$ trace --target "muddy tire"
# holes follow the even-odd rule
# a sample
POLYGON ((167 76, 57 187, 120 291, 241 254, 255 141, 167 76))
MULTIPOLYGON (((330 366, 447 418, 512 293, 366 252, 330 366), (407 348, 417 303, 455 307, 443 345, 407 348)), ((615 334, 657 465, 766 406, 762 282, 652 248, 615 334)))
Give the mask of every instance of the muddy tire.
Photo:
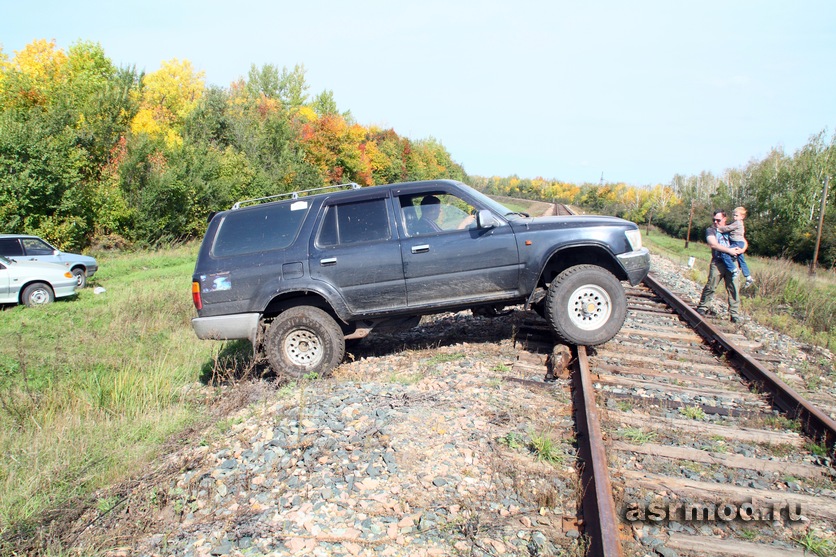
POLYGON ((626 297, 623 287, 616 277, 604 268, 593 265, 578 265, 564 270, 550 285, 545 301, 545 315, 556 335, 562 340, 570 344, 589 346, 601 345, 613 338, 620 331, 626 316, 626 297))
POLYGON ((267 331, 265 339, 265 351, 270 365, 274 372, 296 379, 313 374, 320 378, 330 375, 334 368, 342 362, 345 352, 345 342, 342 330, 331 316, 319 308, 308 306, 301 306, 287 310, 276 317, 267 331))
POLYGON ((29 285, 24 289, 21 295, 21 302, 28 307, 33 307, 45 305, 54 302, 54 293, 51 287, 45 283, 36 282, 29 285))

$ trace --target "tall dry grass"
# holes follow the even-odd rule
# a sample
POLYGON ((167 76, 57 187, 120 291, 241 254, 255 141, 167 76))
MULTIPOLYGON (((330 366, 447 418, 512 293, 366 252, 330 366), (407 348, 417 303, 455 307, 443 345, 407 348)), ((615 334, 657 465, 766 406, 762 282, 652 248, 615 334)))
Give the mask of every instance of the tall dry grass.
POLYGON ((0 471, 0 541, 14 531, 19 534, 37 530, 39 515, 139 470, 154 456, 168 436, 202 417, 207 390, 200 381, 210 375, 220 344, 197 341, 188 322, 193 315, 190 289, 196 246, 190 245, 150 252, 116 255, 99 254, 100 271, 76 299, 58 302, 42 308, 6 307, 0 314, 0 418, 0 450, 4 456, 0 471), (105 287, 106 293, 94 294, 94 286, 105 287))

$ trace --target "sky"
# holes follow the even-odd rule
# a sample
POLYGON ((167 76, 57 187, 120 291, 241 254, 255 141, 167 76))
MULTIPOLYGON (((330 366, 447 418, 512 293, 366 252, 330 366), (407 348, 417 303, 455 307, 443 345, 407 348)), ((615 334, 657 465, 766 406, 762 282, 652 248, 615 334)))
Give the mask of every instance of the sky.
POLYGON ((622 182, 634 185, 668 184, 675 174, 721 173, 765 157, 776 147, 790 155, 823 130, 832 135, 836 116, 836 2, 829 0, 588 1, 358 0, 234 1, 199 0, 41 1, 0 0, 0 46, 9 57, 35 39, 53 39, 62 50, 81 40, 99 43, 113 63, 151 73, 171 59, 186 60, 205 74, 206 84, 224 87, 248 74, 251 66, 304 67, 310 97, 330 89, 340 110, 350 112, 359 125, 389 128, 411 139, 435 138, 470 175, 550 179, 575 183, 622 182))

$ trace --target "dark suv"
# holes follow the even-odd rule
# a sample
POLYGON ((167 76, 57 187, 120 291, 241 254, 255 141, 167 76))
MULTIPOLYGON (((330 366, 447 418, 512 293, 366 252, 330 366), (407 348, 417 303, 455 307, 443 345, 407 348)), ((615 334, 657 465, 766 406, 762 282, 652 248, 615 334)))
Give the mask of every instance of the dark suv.
POLYGON ((191 322, 200 339, 249 339, 256 350, 263 351, 274 371, 295 377, 310 373, 328 375, 344 358, 345 340, 363 338, 374 328, 408 328, 418 323, 421 315, 466 309, 489 313, 509 304, 524 304, 546 317, 558 337, 571 344, 596 345, 609 341, 620 329, 626 316, 626 297, 620 281, 640 282, 649 271, 649 253, 642 246, 637 225, 617 218, 593 216, 533 217, 512 211, 459 181, 437 180, 361 188, 353 184, 246 201, 211 217, 196 263, 191 293, 199 316, 191 322))

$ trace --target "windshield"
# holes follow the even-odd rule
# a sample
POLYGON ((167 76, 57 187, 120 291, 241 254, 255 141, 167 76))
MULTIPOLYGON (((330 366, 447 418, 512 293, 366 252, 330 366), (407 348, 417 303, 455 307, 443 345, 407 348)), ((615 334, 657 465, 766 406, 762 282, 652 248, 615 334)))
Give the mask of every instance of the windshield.
POLYGON ((512 211, 503 205, 469 186, 464 185, 470 195, 478 200, 483 205, 496 214, 510 220, 523 217, 523 214, 512 211))

